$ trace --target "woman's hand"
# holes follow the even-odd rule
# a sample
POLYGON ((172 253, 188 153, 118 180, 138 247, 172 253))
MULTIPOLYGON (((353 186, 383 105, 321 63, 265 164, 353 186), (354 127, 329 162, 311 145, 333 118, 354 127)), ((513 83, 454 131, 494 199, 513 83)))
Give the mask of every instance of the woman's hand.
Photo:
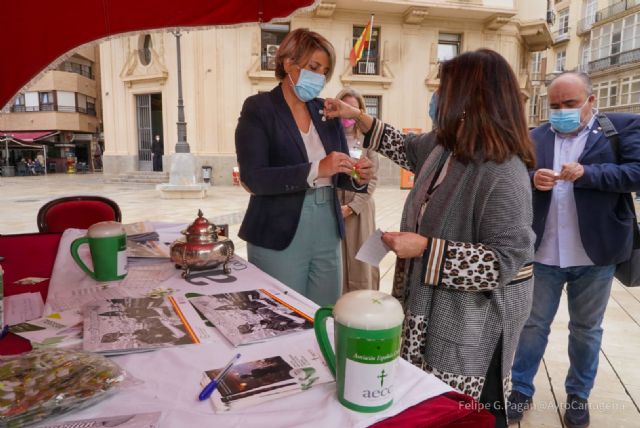
POLYGON ((347 205, 342 205, 341 208, 343 218, 347 218, 348 217, 354 213, 352 209, 347 205))
POLYGON ((387 232, 382 235, 383 242, 396 254, 398 258, 406 259, 418 257, 422 256, 428 245, 428 238, 418 234, 409 232, 387 232))
POLYGON ((354 178, 358 186, 369 183, 369 181, 373 178, 375 173, 374 166, 373 162, 369 158, 365 156, 358 160, 354 167, 357 174, 354 178))
POLYGON ((341 152, 333 151, 320 161, 318 171, 318 178, 327 178, 331 177, 337 173, 341 173, 350 174, 355 166, 356 165, 356 161, 346 154, 341 152))
POLYGON ((357 108, 348 104, 341 100, 330 98, 326 98, 324 104, 324 115, 328 118, 332 118, 339 117, 349 119, 357 119, 362 112, 357 108))

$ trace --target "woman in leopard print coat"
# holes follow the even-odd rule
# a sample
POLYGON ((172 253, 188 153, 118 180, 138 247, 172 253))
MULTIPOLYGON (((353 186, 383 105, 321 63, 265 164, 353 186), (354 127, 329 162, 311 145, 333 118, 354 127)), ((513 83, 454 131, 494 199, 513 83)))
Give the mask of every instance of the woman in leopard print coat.
POLYGON ((333 100, 325 101, 325 115, 357 118, 359 126, 366 132, 365 144, 405 168, 416 173, 415 184, 405 203, 400 232, 385 233, 382 238, 398 255, 393 293, 404 303, 406 314, 403 336, 402 356, 455 388, 491 406, 498 426, 507 424, 504 406, 508 395, 510 369, 520 332, 529 314, 533 287, 532 275, 533 245, 531 189, 527 168, 533 165, 534 155, 527 131, 524 110, 516 78, 508 63, 497 53, 487 49, 463 54, 442 64, 436 130, 428 134, 403 134, 391 126, 333 100))

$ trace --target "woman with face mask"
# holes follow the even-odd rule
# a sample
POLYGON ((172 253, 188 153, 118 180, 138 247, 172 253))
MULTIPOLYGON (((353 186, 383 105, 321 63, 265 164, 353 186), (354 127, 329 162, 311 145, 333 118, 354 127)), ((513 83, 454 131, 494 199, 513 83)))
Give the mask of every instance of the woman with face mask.
MULTIPOLYGON (((367 289, 379 290, 379 269, 368 264, 355 259, 358 250, 375 230, 375 209, 373 197, 377 178, 373 177, 369 182, 367 193, 358 193, 348 190, 338 189, 338 195, 345 224, 345 237, 342 241, 343 285, 343 293, 356 290, 367 289)), ((357 126, 354 119, 341 118, 346 137, 350 155, 355 161, 364 157, 368 158, 374 165, 374 170, 377 171, 378 159, 376 152, 362 147, 364 136, 357 126)), ((345 88, 335 97, 365 113, 365 100, 360 93, 350 88, 345 88)))
POLYGON ((245 100, 235 133, 235 141, 241 184, 252 194, 238 236, 246 241, 249 261, 264 271, 320 305, 335 303, 342 290, 340 241, 344 234, 344 223, 336 189, 341 188, 366 193, 368 183, 373 174, 373 166, 369 158, 351 159, 340 120, 326 119, 323 115, 323 100, 317 98, 335 68, 335 54, 332 45, 322 36, 306 29, 297 29, 287 35, 277 50, 275 75, 281 83, 271 91, 251 96, 245 100))

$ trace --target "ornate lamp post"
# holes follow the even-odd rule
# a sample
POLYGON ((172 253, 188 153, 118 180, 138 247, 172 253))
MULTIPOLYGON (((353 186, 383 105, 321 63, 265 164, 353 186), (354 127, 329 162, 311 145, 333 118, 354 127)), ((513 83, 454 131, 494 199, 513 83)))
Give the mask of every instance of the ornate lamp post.
POLYGON ((181 60, 181 48, 180 43, 181 33, 179 29, 178 29, 173 33, 176 39, 177 59, 177 69, 178 91, 178 113, 177 132, 178 140, 175 146, 175 153, 190 153, 190 148, 188 143, 186 140, 186 132, 187 134, 184 112, 182 89, 181 60))
POLYGON ((168 184, 160 184, 155 187, 162 192, 160 197, 170 199, 201 198, 206 197, 206 189, 208 185, 196 182, 196 161, 194 156, 190 151, 190 147, 186 140, 186 125, 184 111, 182 88, 181 61, 181 50, 180 43, 181 33, 179 29, 171 32, 176 38, 177 60, 178 102, 178 110, 177 133, 178 140, 175 146, 175 152, 171 157, 171 164, 168 184))

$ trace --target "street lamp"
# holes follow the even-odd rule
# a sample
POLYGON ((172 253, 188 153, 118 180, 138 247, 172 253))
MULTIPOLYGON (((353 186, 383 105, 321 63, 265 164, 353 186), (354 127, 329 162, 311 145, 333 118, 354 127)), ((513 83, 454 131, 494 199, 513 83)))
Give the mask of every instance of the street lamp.
POLYGON ((178 113, 177 132, 178 140, 175 146, 175 153, 190 153, 190 148, 186 138, 186 132, 187 134, 184 112, 182 89, 181 60, 181 47, 180 42, 181 34, 180 29, 176 29, 173 33, 176 39, 177 59, 177 69, 178 91, 178 113))
POLYGON ((161 192, 163 198, 202 198, 206 196, 206 190, 208 184, 196 182, 196 160, 194 156, 190 151, 190 147, 186 140, 186 125, 184 111, 182 88, 181 61, 181 52, 180 43, 181 33, 179 28, 171 32, 176 38, 177 60, 178 100, 177 142, 175 146, 175 152, 171 157, 171 164, 168 184, 158 184, 155 188, 161 192))

